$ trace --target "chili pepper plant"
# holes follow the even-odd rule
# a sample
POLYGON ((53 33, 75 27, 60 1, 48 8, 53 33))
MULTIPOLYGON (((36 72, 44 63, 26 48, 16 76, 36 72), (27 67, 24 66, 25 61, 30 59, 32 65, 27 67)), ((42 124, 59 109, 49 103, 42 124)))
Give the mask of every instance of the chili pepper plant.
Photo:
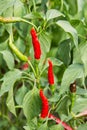
POLYGON ((87 130, 87 0, 74 0, 73 1, 67 0, 5 0, 0 0, 0 130, 64 130, 87 130))

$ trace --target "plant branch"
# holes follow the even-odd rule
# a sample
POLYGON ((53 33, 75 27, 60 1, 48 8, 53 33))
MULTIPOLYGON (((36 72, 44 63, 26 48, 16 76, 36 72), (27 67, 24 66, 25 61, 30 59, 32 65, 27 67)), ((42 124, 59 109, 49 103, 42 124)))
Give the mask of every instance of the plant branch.
POLYGON ((28 59, 28 64, 29 64, 36 78, 36 73, 34 68, 30 61, 28 59))
POLYGON ((0 16, 0 22, 3 23, 12 23, 19 22, 23 22, 27 23, 31 25, 37 30, 37 28, 33 23, 26 20, 22 18, 18 17, 9 17, 3 18, 5 17, 0 16))
POLYGON ((36 24, 35 26, 33 23, 26 20, 22 18, 20 18, 20 22, 24 22, 29 24, 31 25, 37 30, 36 24))

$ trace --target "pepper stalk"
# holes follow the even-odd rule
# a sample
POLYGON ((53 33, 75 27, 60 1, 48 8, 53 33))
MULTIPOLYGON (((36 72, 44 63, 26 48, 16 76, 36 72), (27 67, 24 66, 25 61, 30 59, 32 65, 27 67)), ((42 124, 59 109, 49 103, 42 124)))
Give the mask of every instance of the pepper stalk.
POLYGON ((73 107, 75 103, 76 97, 76 82, 75 82, 71 84, 70 85, 70 90, 71 102, 70 112, 71 112, 73 107))

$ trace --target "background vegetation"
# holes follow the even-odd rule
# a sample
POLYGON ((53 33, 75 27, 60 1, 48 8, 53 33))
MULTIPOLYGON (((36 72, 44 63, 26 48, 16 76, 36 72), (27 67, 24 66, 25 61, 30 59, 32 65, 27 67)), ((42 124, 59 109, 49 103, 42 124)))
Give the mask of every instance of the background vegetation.
POLYGON ((78 130, 86 130, 87 128, 86 118, 87 114, 87 53, 87 0, 0 0, 0 130, 23 130, 21 129, 30 130, 60 130, 64 129, 62 126, 55 124, 55 122, 48 121, 47 125, 45 120, 43 121, 39 119, 38 115, 40 114, 41 104, 40 104, 32 108, 32 103, 36 104, 39 89, 37 84, 38 91, 37 89, 35 92, 34 88, 35 82, 32 82, 30 78, 35 79, 30 65, 27 70, 22 69, 25 63, 18 58, 9 47, 9 36, 12 35, 13 37, 13 42, 16 47, 25 55, 29 58, 34 68, 35 68, 37 64, 35 60, 34 61, 32 42, 30 32, 31 28, 35 26, 41 46, 42 52, 42 56, 38 64, 39 70, 42 74, 40 78, 40 85, 43 89, 45 94, 48 98, 54 114, 62 120, 68 123, 73 129, 78 130), (55 93, 51 95, 51 91, 48 83, 47 74, 47 69, 48 65, 46 60, 49 59, 53 62, 55 78, 55 93), (76 94, 75 103, 72 109, 72 112, 70 112, 70 107, 72 102, 71 95, 69 88, 70 84, 74 82, 75 80, 77 89, 76 94), (54 109, 52 105, 56 106, 54 109), (81 113, 83 115, 77 115, 81 113))

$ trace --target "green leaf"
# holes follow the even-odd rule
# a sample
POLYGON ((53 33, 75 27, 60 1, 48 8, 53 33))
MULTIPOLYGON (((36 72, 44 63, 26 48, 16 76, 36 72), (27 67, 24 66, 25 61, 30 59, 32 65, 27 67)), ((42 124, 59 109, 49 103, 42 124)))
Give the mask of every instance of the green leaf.
POLYGON ((59 59, 67 66, 68 66, 71 60, 71 53, 70 52, 71 48, 70 43, 70 39, 68 39, 63 41, 59 44, 58 49, 57 55, 58 59, 59 59))
POLYGON ((26 130, 31 130, 30 126, 24 126, 23 128, 26 130))
POLYGON ((49 99, 50 102, 58 102, 60 98, 60 94, 59 96, 58 93, 54 92, 56 93, 50 98, 49 99))
MULTIPOLYGON (((2 44, 6 43, 8 40, 9 35, 7 31, 5 31, 5 26, 3 26, 3 33, 2 31, 2 27, 0 25, 1 30, 0 28, 0 44, 2 44)), ((7 43, 6 46, 7 48, 7 43)), ((0 49, 1 51, 1 47, 0 49)), ((1 45, 1 46, 2 46, 3 45, 1 45)))
POLYGON ((79 95, 87 96, 87 90, 86 90, 82 88, 77 88, 76 94, 79 95))
POLYGON ((15 1, 16 0, 0 0, 0 15, 8 8, 14 5, 15 1))
POLYGON ((59 100, 62 102, 58 103, 58 108, 57 106, 56 112, 60 113, 58 114, 60 115, 65 114, 63 115, 68 115, 69 108, 70 102, 69 98, 66 94, 62 99, 59 100))
POLYGON ((7 47, 7 40, 1 43, 0 44, 0 52, 5 50, 7 47))
POLYGON ((30 121, 29 119, 29 123, 28 121, 27 126, 24 126, 24 129, 27 130, 33 130, 37 129, 37 118, 34 118, 34 119, 30 121))
POLYGON ((9 69, 13 69, 14 67, 14 58, 10 51, 5 50, 0 52, 2 54, 5 61, 9 69))
POLYGON ((77 7, 78 11, 78 14, 80 12, 81 14, 81 10, 82 12, 84 7, 85 1, 81 0, 77 0, 77 4, 78 8, 77 7))
POLYGON ((87 52, 86 54, 87 50, 87 44, 83 45, 80 49, 81 57, 81 59, 84 65, 85 69, 85 75, 87 75, 87 52))
POLYGON ((63 30, 71 35, 73 39, 73 41, 76 47, 78 47, 78 37, 77 32, 73 26, 72 28, 72 26, 68 21, 62 20, 60 20, 55 23, 63 29, 63 30))
POLYGON ((40 13, 36 12, 32 12, 24 16, 24 18, 29 19, 40 19, 38 18, 43 19, 43 14, 39 12, 40 13))
POLYGON ((50 127, 50 130, 64 130, 63 126, 60 124, 56 125, 54 125, 50 127))
POLYGON ((46 18, 48 22, 50 20, 56 18, 60 16, 64 16, 61 12, 55 9, 51 9, 46 12, 46 18))
POLYGON ((73 63, 81 63, 82 64, 83 63, 81 59, 81 56, 80 47, 77 51, 76 47, 73 52, 73 63))
POLYGON ((84 78, 84 68, 82 64, 73 64, 69 66, 65 71, 63 76, 61 85, 60 90, 60 94, 61 94, 66 91, 67 91, 71 83, 72 83, 78 78, 84 78))
POLYGON ((9 130, 18 130, 16 126, 11 126, 9 130))
MULTIPOLYGON (((16 24, 15 25, 15 26, 20 37, 24 39, 25 39, 26 35, 27 37, 29 27, 27 23, 26 25, 24 22, 20 22, 16 24)), ((19 39, 19 38, 18 37, 18 39, 19 39)))
MULTIPOLYGON (((1 37, 0 46, 0 65, 3 66, 4 60, 3 61, 3 57, 1 53, 1 52, 7 49, 7 42, 8 40, 5 41, 5 39, 3 43, 2 39, 1 37)), ((6 66, 6 65, 5 64, 5 66, 6 66)))
POLYGON ((18 105, 22 105, 23 101, 23 99, 28 90, 24 85, 23 83, 23 86, 21 88, 20 87, 16 93, 15 98, 15 99, 18 105))
POLYGON ((86 44, 82 44, 79 46, 79 50, 77 51, 75 48, 74 53, 74 61, 73 62, 75 63, 80 62, 78 63, 83 63, 84 65, 85 71, 85 75, 87 75, 87 42, 86 44))
POLYGON ((49 52, 51 43, 51 39, 49 35, 47 34, 49 33, 41 33, 39 37, 39 38, 41 44, 42 54, 49 52))
POLYGON ((73 17, 77 12, 77 1, 79 0, 75 1, 77 0, 70 1, 72 0, 67 0, 67 4, 68 2, 67 6, 69 6, 68 9, 69 13, 67 13, 68 15, 72 14, 73 17))
POLYGON ((34 118, 30 121, 29 119, 28 125, 31 127, 29 128, 33 130, 37 128, 37 122, 38 124, 37 120, 37 117, 34 118))
POLYGON ((24 114, 26 117, 28 121, 29 119, 29 121, 35 117, 36 116, 38 116, 41 111, 41 102, 38 91, 36 88, 32 88, 34 89, 30 91, 25 95, 23 102, 23 108, 24 114))
POLYGON ((87 23, 87 4, 86 2, 84 9, 84 16, 87 23))
POLYGON ((14 83, 21 78, 22 72, 17 69, 13 69, 15 70, 10 71, 5 74, 3 78, 3 82, 1 86, 0 92, 0 96, 1 96, 6 92, 8 92, 11 88, 12 86, 13 88, 14 83))
POLYGON ((9 91, 6 103, 9 110, 11 112, 16 116, 15 106, 13 96, 13 86, 9 91))
POLYGON ((78 130, 87 130, 87 123, 79 125, 80 126, 76 129, 78 130))
POLYGON ((24 15, 25 15, 26 12, 23 4, 20 0, 16 0, 14 6, 14 16, 16 17, 20 17, 24 15))
POLYGON ((53 57, 49 57, 49 58, 52 62, 54 67, 55 66, 60 66, 64 63, 62 61, 58 59, 53 57))
POLYGON ((2 120, 1 118, 0 123, 0 129, 2 129, 2 128, 7 126, 8 125, 8 121, 6 119, 2 120))
POLYGON ((15 42, 16 47, 23 53, 25 52, 25 48, 24 41, 22 38, 18 37, 18 38, 15 42))
POLYGON ((49 130, 47 124, 48 123, 45 123, 41 125, 38 129, 39 130, 49 130))
MULTIPOLYGON (((8 7, 4 13, 3 11, 3 17, 12 17, 13 15, 13 7, 9 7, 9 9, 8 7)), ((8 33, 11 34, 12 32, 12 23, 8 24, 5 24, 5 28, 8 33)))
POLYGON ((72 111, 76 114, 83 111, 87 109, 87 98, 81 97, 77 97, 73 108, 72 107, 72 111))

